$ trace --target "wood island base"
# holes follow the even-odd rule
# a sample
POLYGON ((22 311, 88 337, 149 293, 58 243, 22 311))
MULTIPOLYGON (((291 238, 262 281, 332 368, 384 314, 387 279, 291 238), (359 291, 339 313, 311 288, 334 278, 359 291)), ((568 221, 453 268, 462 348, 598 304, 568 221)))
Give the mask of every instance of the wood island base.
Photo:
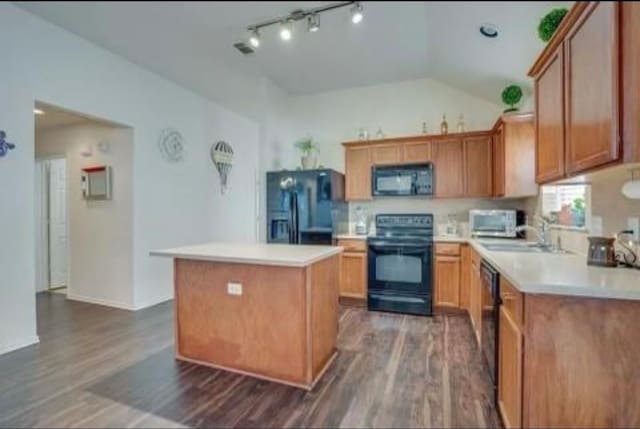
POLYGON ((338 328, 338 281, 339 255, 334 255, 303 267, 293 267, 178 259, 174 259, 175 315, 175 350, 177 359, 310 390, 329 367, 336 354, 335 346, 338 328), (241 295, 230 294, 228 283, 242 284, 241 295))

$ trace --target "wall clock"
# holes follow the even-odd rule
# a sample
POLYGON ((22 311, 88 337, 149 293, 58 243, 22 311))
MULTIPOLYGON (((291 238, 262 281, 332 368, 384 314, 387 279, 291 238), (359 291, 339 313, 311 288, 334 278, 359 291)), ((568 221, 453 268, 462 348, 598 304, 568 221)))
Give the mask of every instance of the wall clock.
POLYGON ((161 133, 158 142, 159 149, 164 158, 169 162, 174 163, 182 161, 185 155, 185 144, 184 139, 180 132, 172 128, 165 128, 161 133))

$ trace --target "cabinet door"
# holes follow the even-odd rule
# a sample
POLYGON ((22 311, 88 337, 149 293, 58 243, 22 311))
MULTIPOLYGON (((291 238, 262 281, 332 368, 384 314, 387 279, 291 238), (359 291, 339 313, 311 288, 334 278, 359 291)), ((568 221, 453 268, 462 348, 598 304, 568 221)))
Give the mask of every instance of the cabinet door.
POLYGON ((501 124, 495 132, 493 139, 494 164, 493 175, 493 184, 494 196, 501 197, 505 195, 505 155, 504 124, 501 124))
POLYGON ((603 165, 619 159, 620 155, 619 120, 619 32, 619 2, 591 2, 565 39, 566 95, 566 174, 572 174, 603 165))
POLYGON ((365 299, 367 294, 366 254, 363 252, 356 253, 346 252, 341 255, 340 281, 339 288, 339 293, 341 297, 358 298, 365 299))
POLYGON ((350 147, 345 149, 345 176, 346 200, 364 200, 371 199, 371 168, 370 147, 350 147))
POLYGON ((482 306, 482 287, 479 269, 480 257, 472 248, 471 253, 471 269, 470 292, 470 316, 477 342, 481 344, 481 328, 482 306))
POLYGON ((408 142, 404 144, 403 149, 403 162, 408 163, 415 163, 431 161, 432 160, 431 151, 431 143, 427 141, 422 142, 408 142))
POLYGON ((436 306, 455 307, 459 307, 460 270, 461 261, 460 257, 442 256, 436 256, 435 265, 435 275, 436 281, 434 299, 436 306))
POLYGON ((463 245, 461 249, 460 283, 459 303, 461 308, 469 310, 470 306, 470 294, 471 268, 471 262, 470 249, 469 245, 463 245))
POLYGON ((465 185, 465 196, 472 197, 491 197, 493 194, 493 141, 491 136, 483 136, 465 139, 464 144, 465 185))
POLYGON ((501 306, 500 311, 499 329, 498 366, 498 404, 505 428, 520 428, 522 425, 522 350, 523 336, 518 324, 516 324, 505 308, 501 306))
POLYGON ((432 142, 432 152, 434 167, 434 176, 435 196, 440 198, 453 197, 462 197, 464 192, 463 142, 458 139, 449 139, 432 142))
POLYGON ((565 172, 564 155, 564 104, 563 49, 561 45, 548 61, 534 82, 536 121, 536 183, 544 183, 564 177, 565 172))
POLYGON ((398 142, 393 144, 387 144, 375 145, 371 147, 371 155, 373 165, 393 164, 397 164, 401 162, 402 152, 401 153, 402 147, 398 142))

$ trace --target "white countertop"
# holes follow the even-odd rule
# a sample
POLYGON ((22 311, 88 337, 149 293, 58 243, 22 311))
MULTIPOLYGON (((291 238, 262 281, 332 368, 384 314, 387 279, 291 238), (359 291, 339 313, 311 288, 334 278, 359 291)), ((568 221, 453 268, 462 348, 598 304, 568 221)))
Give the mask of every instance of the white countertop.
POLYGON ((495 251, 487 251, 476 239, 468 239, 469 244, 508 280, 511 284, 524 293, 530 293, 633 300, 640 300, 640 270, 625 268, 611 268, 591 266, 587 265, 586 256, 575 254, 528 253, 495 251))
POLYGON ((277 244, 255 243, 237 243, 212 242, 149 252, 153 256, 162 256, 183 259, 249 264, 297 267, 304 267, 331 256, 341 253, 343 248, 334 246, 277 244))

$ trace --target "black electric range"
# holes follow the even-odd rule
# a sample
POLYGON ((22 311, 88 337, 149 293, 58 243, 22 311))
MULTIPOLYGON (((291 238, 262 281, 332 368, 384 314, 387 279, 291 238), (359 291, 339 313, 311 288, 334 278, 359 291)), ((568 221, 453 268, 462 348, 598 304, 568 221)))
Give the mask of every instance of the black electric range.
POLYGON ((420 315, 432 315, 432 264, 433 242, 433 216, 429 214, 378 214, 376 218, 376 235, 367 239, 368 255, 368 309, 420 315))

